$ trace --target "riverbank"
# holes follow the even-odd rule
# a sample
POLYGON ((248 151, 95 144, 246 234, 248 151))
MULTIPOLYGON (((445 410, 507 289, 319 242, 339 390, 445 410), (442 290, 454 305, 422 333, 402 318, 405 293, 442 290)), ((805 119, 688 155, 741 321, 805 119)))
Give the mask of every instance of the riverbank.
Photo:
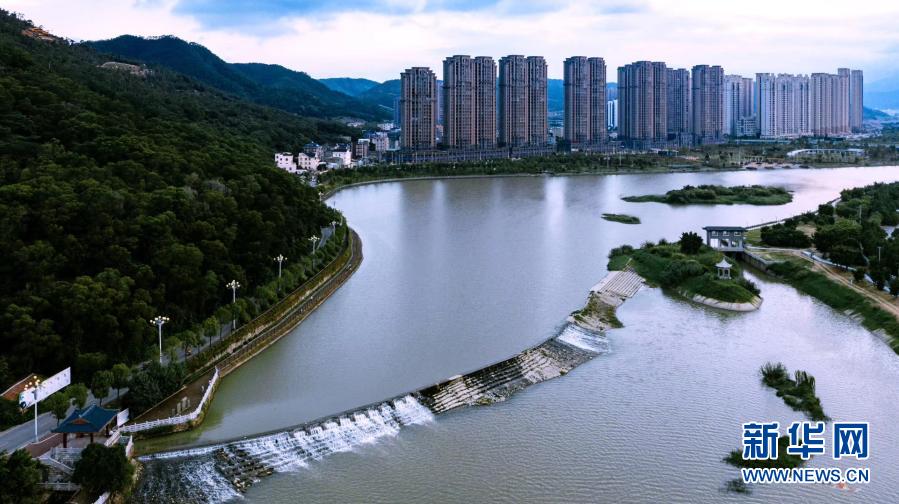
MULTIPOLYGON (((222 378, 269 347, 291 331, 338 289, 358 268, 363 258, 361 240, 355 231, 347 227, 345 247, 343 252, 308 282, 287 296, 249 324, 244 337, 230 343, 207 361, 195 374, 196 378, 186 384, 177 392, 130 422, 130 431, 141 437, 158 436, 193 429, 201 424, 214 397, 215 388, 222 378), (172 403, 181 401, 182 396, 188 397, 190 391, 194 392, 187 402, 198 403, 195 412, 182 418, 172 416, 172 403), (214 369, 217 380, 209 381, 214 369)), ((138 452, 142 446, 138 443, 138 452)))

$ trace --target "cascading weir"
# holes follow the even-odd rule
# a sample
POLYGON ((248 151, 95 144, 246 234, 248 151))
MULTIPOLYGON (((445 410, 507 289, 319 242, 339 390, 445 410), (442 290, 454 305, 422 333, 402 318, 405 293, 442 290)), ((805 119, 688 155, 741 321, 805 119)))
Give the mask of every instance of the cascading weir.
MULTIPOLYGON (((516 392, 531 385, 564 375, 576 367, 610 350, 608 341, 602 333, 593 331, 573 319, 564 325, 556 336, 511 358, 415 392, 279 432, 213 445, 143 456, 144 474, 134 496, 140 502, 220 502, 235 498, 260 479, 276 472, 297 470, 332 453, 350 451, 355 447, 398 434, 403 427, 432 422, 435 416, 463 406, 484 405, 504 400, 516 392)), ((640 285, 618 298, 622 301, 636 292, 640 285)), ((593 291, 592 296, 606 291, 593 291)))

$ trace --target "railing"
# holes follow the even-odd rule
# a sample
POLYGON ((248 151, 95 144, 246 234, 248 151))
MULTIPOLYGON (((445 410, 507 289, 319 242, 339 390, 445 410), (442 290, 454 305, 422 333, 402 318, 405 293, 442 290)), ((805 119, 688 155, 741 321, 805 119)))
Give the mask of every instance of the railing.
POLYGON ((115 436, 122 432, 129 433, 138 432, 153 429, 162 426, 177 425, 189 422, 197 419, 201 413, 204 406, 211 396, 212 391, 220 376, 219 368, 217 366, 212 376, 199 404, 193 411, 187 414, 166 418, 154 420, 123 426, 117 430, 115 436))

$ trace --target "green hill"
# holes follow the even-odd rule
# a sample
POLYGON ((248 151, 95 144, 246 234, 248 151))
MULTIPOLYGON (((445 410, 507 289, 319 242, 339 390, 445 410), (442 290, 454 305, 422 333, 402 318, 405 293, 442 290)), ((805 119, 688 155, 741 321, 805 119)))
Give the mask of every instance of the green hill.
POLYGON ((363 92, 358 95, 358 99, 367 103, 376 105, 386 110, 393 111, 395 99, 399 97, 401 90, 401 84, 399 79, 394 79, 386 81, 363 92))
POLYGON ((99 51, 137 62, 163 66, 192 77, 208 85, 249 100, 304 116, 325 117, 351 116, 366 119, 379 119, 388 115, 375 106, 363 103, 348 95, 333 90, 305 73, 293 71, 282 66, 254 63, 241 64, 227 63, 203 46, 195 43, 190 43, 173 36, 146 38, 127 35, 108 40, 85 43, 99 51))
MULTIPOLYGON (((308 238, 337 216, 320 202, 316 191, 273 165, 273 151, 297 148, 309 140, 326 141, 351 131, 335 123, 304 118, 243 101, 184 76, 161 68, 143 76, 98 66, 108 60, 89 46, 38 40, 21 34, 29 24, 0 11, 0 307, 0 347, 14 377, 30 372, 52 373, 77 361, 79 355, 95 352, 107 358, 106 367, 118 361, 137 362, 150 356, 157 337, 147 320, 160 313, 173 318, 165 332, 171 335, 213 314, 215 309, 231 301, 224 283, 237 278, 243 298, 254 294, 254 289, 277 274, 271 258, 279 254, 297 258, 308 250, 308 238)), ((215 64, 202 72, 216 72, 215 64)))
POLYGON ((331 89, 354 97, 378 85, 378 82, 362 78, 326 78, 318 80, 331 89))

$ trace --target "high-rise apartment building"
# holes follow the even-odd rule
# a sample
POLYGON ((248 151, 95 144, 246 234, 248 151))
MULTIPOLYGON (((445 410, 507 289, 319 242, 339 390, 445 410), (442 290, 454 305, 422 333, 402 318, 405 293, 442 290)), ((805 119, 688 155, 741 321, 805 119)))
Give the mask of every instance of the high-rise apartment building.
POLYGON ((517 147, 529 145, 545 145, 548 141, 547 80, 547 68, 544 58, 537 56, 526 57, 518 55, 511 55, 499 59, 499 104, 498 108, 499 122, 499 143, 509 147, 517 147))
POLYGON ((722 66, 697 65, 692 68, 691 86, 692 90, 692 127, 695 142, 699 144, 720 142, 723 138, 724 124, 724 72, 722 66))
POLYGON ((849 104, 850 98, 849 81, 850 73, 843 71, 843 75, 838 74, 816 73, 811 75, 809 90, 809 123, 811 134, 818 136, 844 135, 850 132, 849 119, 849 104))
POLYGON ((618 68, 619 118, 619 138, 629 145, 638 148, 643 148, 657 144, 667 139, 667 68, 663 62, 640 61, 618 68))
POLYGON ((850 127, 852 131, 857 132, 862 129, 863 121, 863 112, 864 104, 863 96, 864 80, 862 70, 852 70, 850 77, 850 127))
POLYGON ((667 71, 667 89, 666 93, 667 105, 666 109, 667 115, 667 137, 671 140, 677 140, 682 144, 691 134, 691 81, 690 72, 685 69, 669 69, 667 71))
POLYGON ((463 54, 446 58, 443 64, 443 144, 449 147, 456 148, 490 147, 494 146, 496 137, 495 130, 495 65, 492 59, 488 57, 472 58, 463 54))
POLYGON ((810 134, 808 119, 809 115, 809 78, 805 76, 797 76, 785 74, 779 74, 774 80, 775 91, 774 117, 775 125, 774 136, 780 138, 804 136, 810 134))
POLYGON ((603 58, 576 56, 564 60, 564 136, 573 145, 593 145, 605 142, 607 138, 607 129, 606 68, 603 58))
POLYGON ((403 149, 413 150, 430 149, 436 147, 437 105, 437 83, 435 74, 427 67, 413 67, 401 73, 401 93, 400 97, 401 119, 401 145, 403 149))
POLYGON ((528 76, 528 144, 534 146, 547 144, 549 131, 548 116, 548 94, 547 65, 543 56, 528 56, 527 60, 528 76))
POLYGON ((838 118, 838 130, 842 132, 851 132, 850 119, 850 103, 851 95, 850 91, 851 77, 851 70, 847 68, 840 68, 838 71, 838 94, 837 98, 838 118))
POLYGON ((482 148, 491 148, 496 146, 496 125, 497 119, 496 104, 497 82, 497 67, 492 57, 479 56, 474 59, 474 81, 475 89, 474 93, 475 111, 475 143, 482 148))
POLYGON ((751 78, 747 78, 737 75, 726 75, 724 82, 724 134, 730 136, 742 136, 742 131, 740 127, 741 119, 747 118, 753 116, 753 82, 751 78))
POLYGON ((775 113, 776 99, 776 78, 773 74, 767 73, 756 73, 755 92, 756 114, 758 127, 758 134, 763 138, 771 138, 776 136, 776 117, 775 113))

